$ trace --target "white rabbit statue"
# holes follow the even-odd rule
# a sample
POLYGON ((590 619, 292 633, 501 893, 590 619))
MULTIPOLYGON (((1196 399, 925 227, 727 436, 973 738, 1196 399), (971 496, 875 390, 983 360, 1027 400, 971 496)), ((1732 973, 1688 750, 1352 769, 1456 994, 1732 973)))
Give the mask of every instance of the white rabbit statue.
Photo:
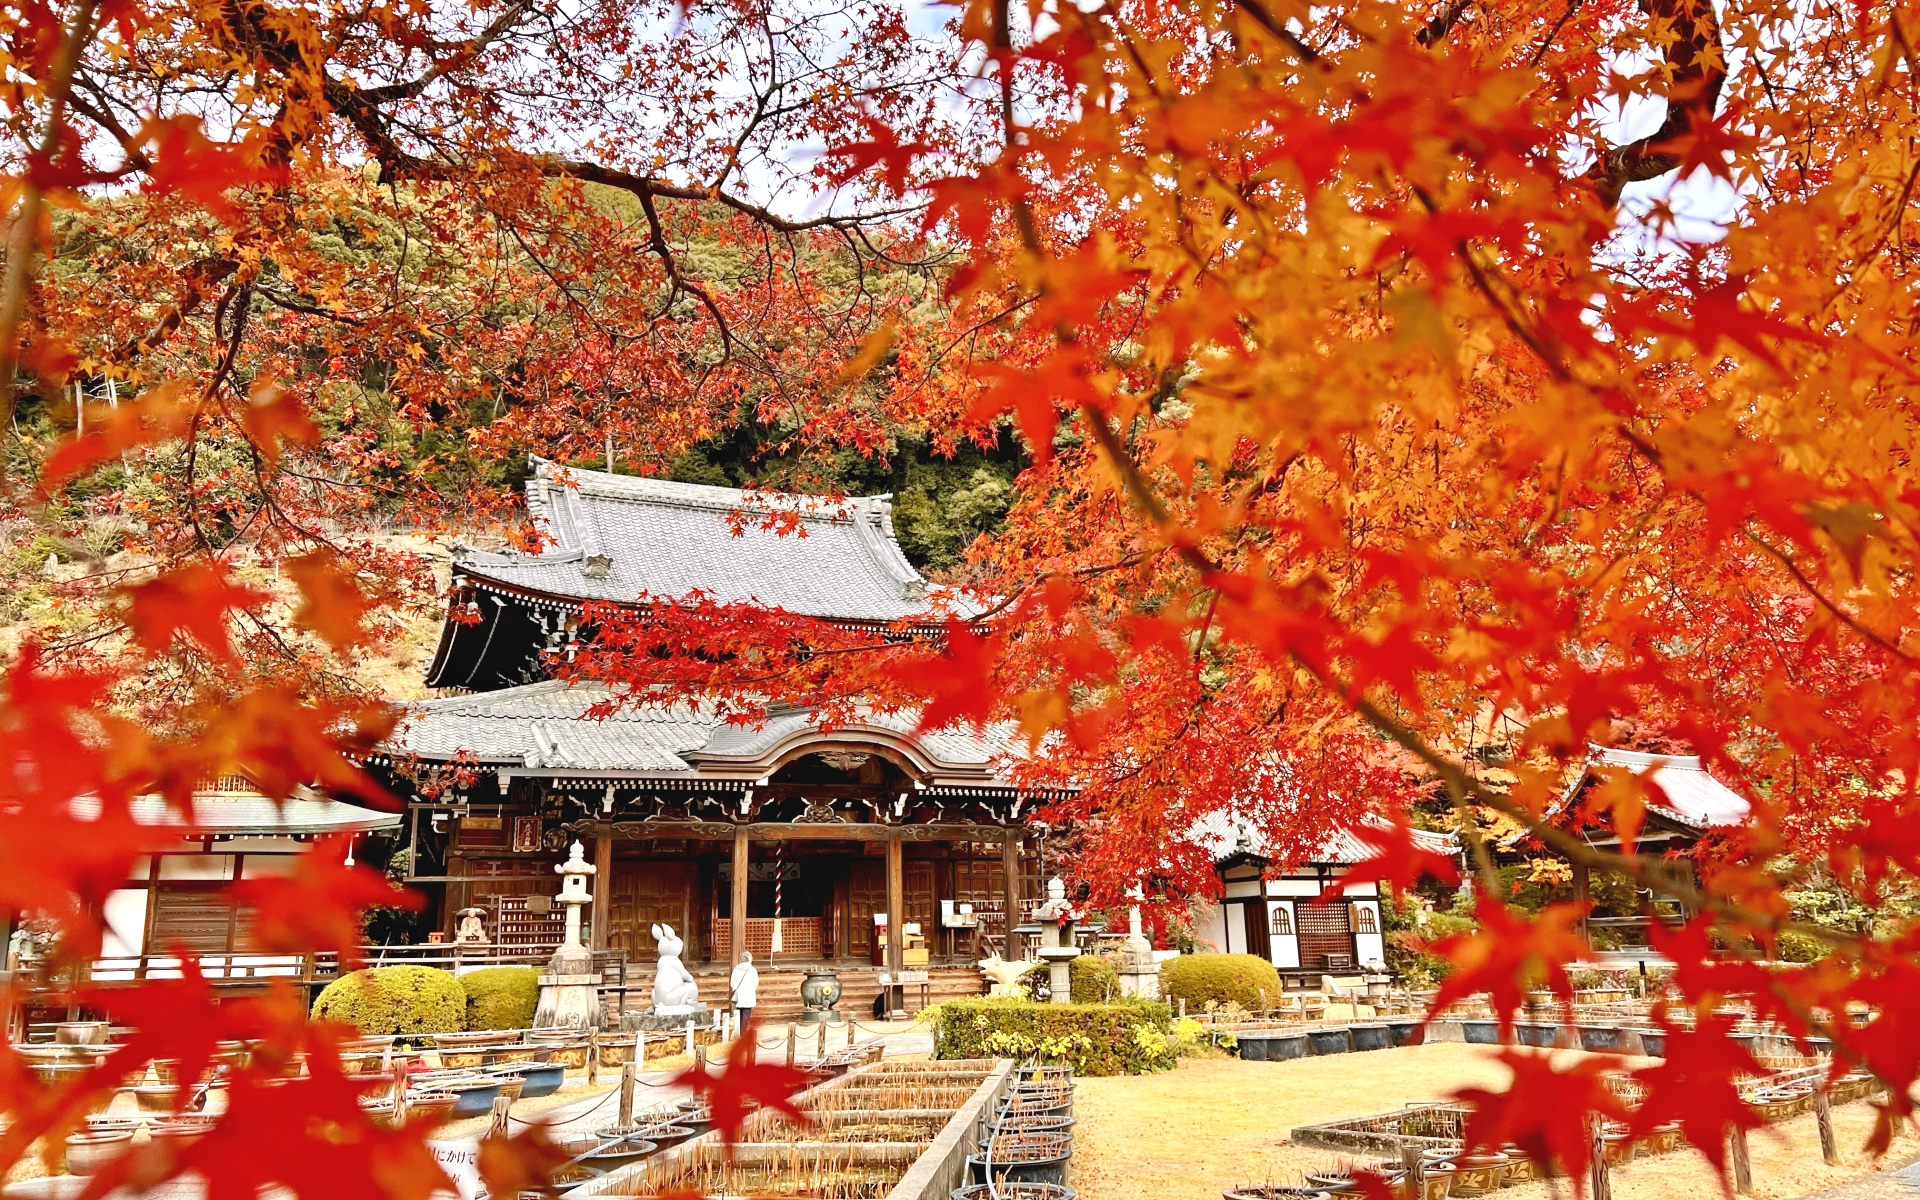
POLYGON ((659 951, 650 1009, 656 1013, 688 1011, 698 1004, 699 994, 697 983, 679 957, 685 944, 669 925, 653 924, 651 929, 659 951))

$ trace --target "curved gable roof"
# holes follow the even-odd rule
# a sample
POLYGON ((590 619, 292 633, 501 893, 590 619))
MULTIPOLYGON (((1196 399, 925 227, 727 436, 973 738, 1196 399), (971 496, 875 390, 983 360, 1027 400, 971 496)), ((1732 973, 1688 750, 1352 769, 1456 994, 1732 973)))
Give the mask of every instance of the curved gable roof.
POLYGON ((928 614, 934 588, 906 560, 892 528, 890 496, 852 497, 842 500, 706 486, 564 467, 537 457, 526 490, 530 516, 554 544, 539 554, 497 554, 457 548, 453 557, 456 572, 572 599, 631 602, 644 595, 679 598, 699 590, 719 602, 752 604, 830 620, 888 623, 928 614))

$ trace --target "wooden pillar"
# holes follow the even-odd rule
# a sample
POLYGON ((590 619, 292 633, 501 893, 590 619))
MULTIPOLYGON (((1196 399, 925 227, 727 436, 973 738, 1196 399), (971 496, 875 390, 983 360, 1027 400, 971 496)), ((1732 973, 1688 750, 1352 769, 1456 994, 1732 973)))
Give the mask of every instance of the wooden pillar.
POLYGON ((1743 1127, 1736 1125, 1731 1128, 1731 1152, 1730 1156, 1735 1194, 1740 1195, 1753 1195, 1752 1170, 1746 1131, 1743 1127))
POLYGON ((595 877, 591 917, 590 951, 605 951, 608 947, 613 865, 613 842, 611 822, 601 821, 596 824, 594 849, 595 877))
POLYGON ((1591 942, 1586 910, 1590 897, 1590 884, 1589 867, 1584 863, 1576 862, 1571 865, 1574 900, 1581 908, 1581 914, 1579 918, 1578 931, 1583 940, 1591 942))
POLYGON ((1018 831, 1008 831, 1003 842, 1003 885, 1006 926, 1003 953, 1008 962, 1019 958, 1016 952, 1014 928, 1020 921, 1019 902, 1021 895, 1021 854, 1023 839, 1018 831))
POLYGON ((741 963, 741 955, 746 950, 749 858, 749 836, 746 824, 736 825, 733 847, 731 905, 732 954, 731 960, 734 965, 741 963))
POLYGON ((1815 1091, 1813 1100, 1819 1138, 1824 1162, 1830 1166, 1843 1165, 1839 1154, 1832 1120, 1830 1100, 1826 1087, 1823 1083, 1815 1091))
MULTIPOLYGON (((897 981, 903 968, 904 934, 904 883, 903 842, 898 833, 893 831, 886 840, 886 879, 888 916, 886 964, 889 977, 897 981)), ((903 994, 897 982, 889 991, 889 1011, 899 1011, 903 1006, 903 994)))

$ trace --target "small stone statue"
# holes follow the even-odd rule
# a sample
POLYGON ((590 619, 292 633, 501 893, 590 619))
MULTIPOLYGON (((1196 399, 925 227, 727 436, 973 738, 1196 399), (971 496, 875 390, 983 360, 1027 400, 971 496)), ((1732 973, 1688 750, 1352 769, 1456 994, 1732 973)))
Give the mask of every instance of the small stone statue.
POLYGON ((655 1014, 666 1015, 691 1012, 699 1000, 698 985, 679 957, 685 945, 670 925, 655 924, 650 928, 657 942, 658 959, 651 999, 651 1009, 655 1014))
POLYGON ((471 907, 458 911, 459 920, 455 933, 455 945, 485 945, 489 943, 485 926, 486 910, 478 907, 471 907))
POLYGON ((1007 961, 997 952, 976 964, 991 983, 989 995, 995 997, 1005 997, 1012 996, 1022 977, 1039 963, 1035 960, 1007 961))

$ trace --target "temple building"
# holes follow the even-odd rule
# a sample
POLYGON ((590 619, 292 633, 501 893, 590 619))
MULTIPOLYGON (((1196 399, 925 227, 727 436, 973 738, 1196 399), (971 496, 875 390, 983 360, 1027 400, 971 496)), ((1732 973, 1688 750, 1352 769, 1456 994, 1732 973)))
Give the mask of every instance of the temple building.
POLYGON ((743 947, 765 960, 850 960, 898 970, 971 958, 984 939, 998 946, 1010 911, 1023 918, 1037 892, 1035 839, 1024 820, 1044 799, 1022 791, 1005 773, 1014 750, 1002 733, 961 728, 916 735, 912 717, 877 713, 825 729, 810 709, 775 708, 760 725, 732 725, 687 702, 630 704, 601 719, 586 714, 611 694, 601 685, 550 679, 551 665, 582 637, 583 605, 703 594, 719 602, 748 602, 845 625, 881 629, 928 619, 940 589, 913 570, 895 539, 887 496, 826 501, 607 474, 537 461, 526 495, 534 525, 550 542, 536 553, 454 552, 451 607, 426 679, 441 695, 416 703, 373 767, 411 800, 401 838, 410 851, 410 882, 436 900, 435 926, 451 941, 461 913, 477 909, 492 944, 555 943, 560 917, 539 900, 555 890, 554 865, 578 839, 595 863, 589 944, 645 961, 654 957, 653 923, 670 924, 683 935, 688 965, 729 964, 743 947), (437 791, 408 783, 431 767, 453 767, 458 782, 437 791))

